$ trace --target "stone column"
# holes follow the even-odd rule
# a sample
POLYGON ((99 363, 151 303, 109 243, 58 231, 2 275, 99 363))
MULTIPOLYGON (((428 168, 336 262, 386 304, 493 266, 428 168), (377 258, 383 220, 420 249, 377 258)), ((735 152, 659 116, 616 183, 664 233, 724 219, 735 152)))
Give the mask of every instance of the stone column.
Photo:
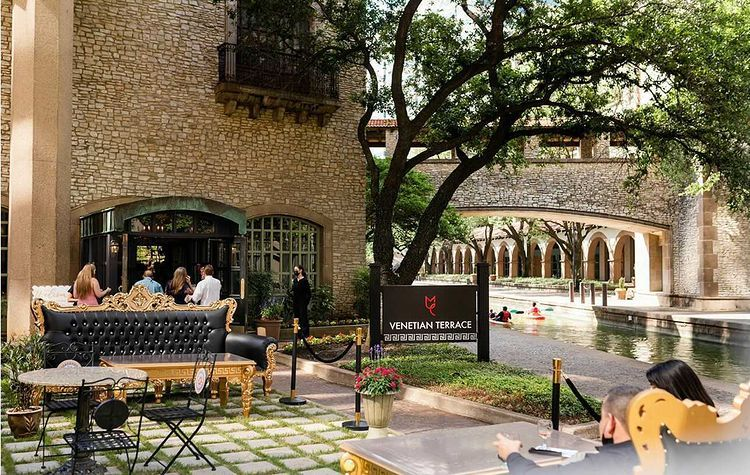
POLYGON ((636 290, 642 292, 659 292, 663 290, 662 248, 659 236, 655 234, 636 232, 634 237, 635 245, 635 268, 636 290))
POLYGON ((702 297, 716 297, 719 293, 718 280, 718 255, 716 251, 718 247, 718 231, 715 224, 715 220, 717 209, 717 203, 712 192, 705 192, 698 197, 698 237, 699 271, 698 275, 699 285, 699 295, 702 297))
POLYGON ((70 180, 73 32, 73 0, 26 0, 13 2, 11 116, 8 278, 8 335, 26 334, 30 329, 30 302, 32 285, 68 284, 69 264, 70 180))

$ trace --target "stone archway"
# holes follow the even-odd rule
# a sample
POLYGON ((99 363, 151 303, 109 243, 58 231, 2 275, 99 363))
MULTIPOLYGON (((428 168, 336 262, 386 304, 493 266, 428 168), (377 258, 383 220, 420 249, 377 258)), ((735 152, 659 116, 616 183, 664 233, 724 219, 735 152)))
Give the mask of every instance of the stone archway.
POLYGON ((435 248, 432 248, 430 263, 428 272, 431 274, 434 274, 438 272, 438 257, 437 252, 435 248))
POLYGON ((519 251, 517 245, 513 245, 512 250, 510 254, 511 258, 509 271, 510 271, 509 277, 519 277, 521 274, 522 264, 521 266, 519 251))
POLYGON ((496 263, 496 255, 495 250, 493 246, 490 246, 488 253, 486 257, 486 261, 489 265, 489 273, 495 275, 496 263))
POLYGON ((531 267, 529 271, 529 277, 542 277, 542 268, 543 266, 541 249, 538 242, 534 241, 531 245, 529 251, 531 267))
POLYGON ((610 251, 606 237, 600 233, 593 236, 589 242, 587 253, 586 270, 586 278, 590 280, 609 281, 611 277, 610 258, 610 251))
POLYGON ((506 243, 502 243, 500 247, 498 252, 497 265, 497 277, 510 277, 510 267, 511 259, 510 252, 506 243))
POLYGON ((563 274, 563 264, 562 251, 560 246, 555 239, 550 239, 547 243, 544 260, 544 270, 543 277, 554 278, 562 278, 563 274))
POLYGON ((457 245, 454 259, 453 274, 463 274, 463 253, 461 247, 457 245))
POLYGON ((444 249, 441 248, 438 255, 438 273, 440 274, 444 274, 448 273, 447 264, 447 254, 444 249))
POLYGON ((631 282, 635 274, 635 241, 631 232, 621 232, 617 238, 614 251, 613 273, 612 278, 616 283, 620 278, 624 278, 626 282, 631 282))
POLYGON ((463 274, 469 274, 473 273, 473 268, 474 258, 473 253, 471 249, 467 247, 464 251, 463 258, 463 274))

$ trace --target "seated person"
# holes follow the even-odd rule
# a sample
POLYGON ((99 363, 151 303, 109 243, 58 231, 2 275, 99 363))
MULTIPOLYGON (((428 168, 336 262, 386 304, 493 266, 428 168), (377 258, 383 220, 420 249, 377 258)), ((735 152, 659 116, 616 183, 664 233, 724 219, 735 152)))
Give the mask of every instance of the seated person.
POLYGON ((532 307, 530 311, 530 316, 535 317, 543 317, 540 310, 537 306, 537 302, 532 302, 532 307))
POLYGON ((689 400, 698 401, 710 406, 715 406, 714 402, 705 389, 696 373, 693 371, 691 367, 681 360, 673 359, 654 365, 647 371, 646 376, 652 388, 656 388, 664 390, 681 400, 689 400))
POLYGON ((510 321, 512 317, 511 313, 507 310, 507 306, 503 306, 502 311, 498 313, 498 320, 501 322, 506 323, 510 322, 510 321))
POLYGON ((597 449, 599 453, 593 454, 586 454, 582 460, 562 465, 557 465, 541 467, 522 456, 519 452, 521 445, 520 441, 508 439, 503 434, 497 434, 497 441, 493 443, 497 449, 498 457, 507 462, 510 475, 559 474, 563 475, 572 474, 583 474, 632 475, 634 467, 639 464, 639 459, 631 440, 626 421, 628 404, 641 390, 632 386, 618 386, 609 390, 602 404, 602 415, 599 425, 599 431, 603 445, 597 449))
POLYGON ((492 308, 491 310, 490 308, 489 319, 492 320, 497 320, 497 315, 492 308))

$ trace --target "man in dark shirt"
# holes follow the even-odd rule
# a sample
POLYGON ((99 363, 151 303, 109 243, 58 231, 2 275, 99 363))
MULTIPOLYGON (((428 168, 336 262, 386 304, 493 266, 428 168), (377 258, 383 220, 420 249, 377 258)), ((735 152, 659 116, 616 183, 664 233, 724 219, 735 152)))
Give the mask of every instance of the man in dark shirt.
POLYGON ((632 475, 634 466, 638 465, 639 461, 636 451, 631 441, 626 421, 628 404, 641 389, 631 386, 617 386, 608 392, 602 404, 602 416, 599 425, 599 430, 603 445, 598 448, 598 454, 586 454, 582 460, 564 465, 560 465, 541 467, 522 456, 519 452, 521 446, 520 441, 508 439, 502 434, 497 434, 497 441, 493 444, 497 447, 498 457, 506 461, 511 475, 557 475, 582 474, 632 475))

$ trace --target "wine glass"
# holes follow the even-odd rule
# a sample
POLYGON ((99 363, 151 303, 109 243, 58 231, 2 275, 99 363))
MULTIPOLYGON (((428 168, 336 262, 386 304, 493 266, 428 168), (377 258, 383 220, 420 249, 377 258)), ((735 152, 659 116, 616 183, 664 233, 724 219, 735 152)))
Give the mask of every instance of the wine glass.
POLYGON ((549 420, 538 420, 537 426, 538 434, 543 441, 542 446, 542 450, 547 448, 546 440, 551 436, 552 430, 552 422, 549 420))

